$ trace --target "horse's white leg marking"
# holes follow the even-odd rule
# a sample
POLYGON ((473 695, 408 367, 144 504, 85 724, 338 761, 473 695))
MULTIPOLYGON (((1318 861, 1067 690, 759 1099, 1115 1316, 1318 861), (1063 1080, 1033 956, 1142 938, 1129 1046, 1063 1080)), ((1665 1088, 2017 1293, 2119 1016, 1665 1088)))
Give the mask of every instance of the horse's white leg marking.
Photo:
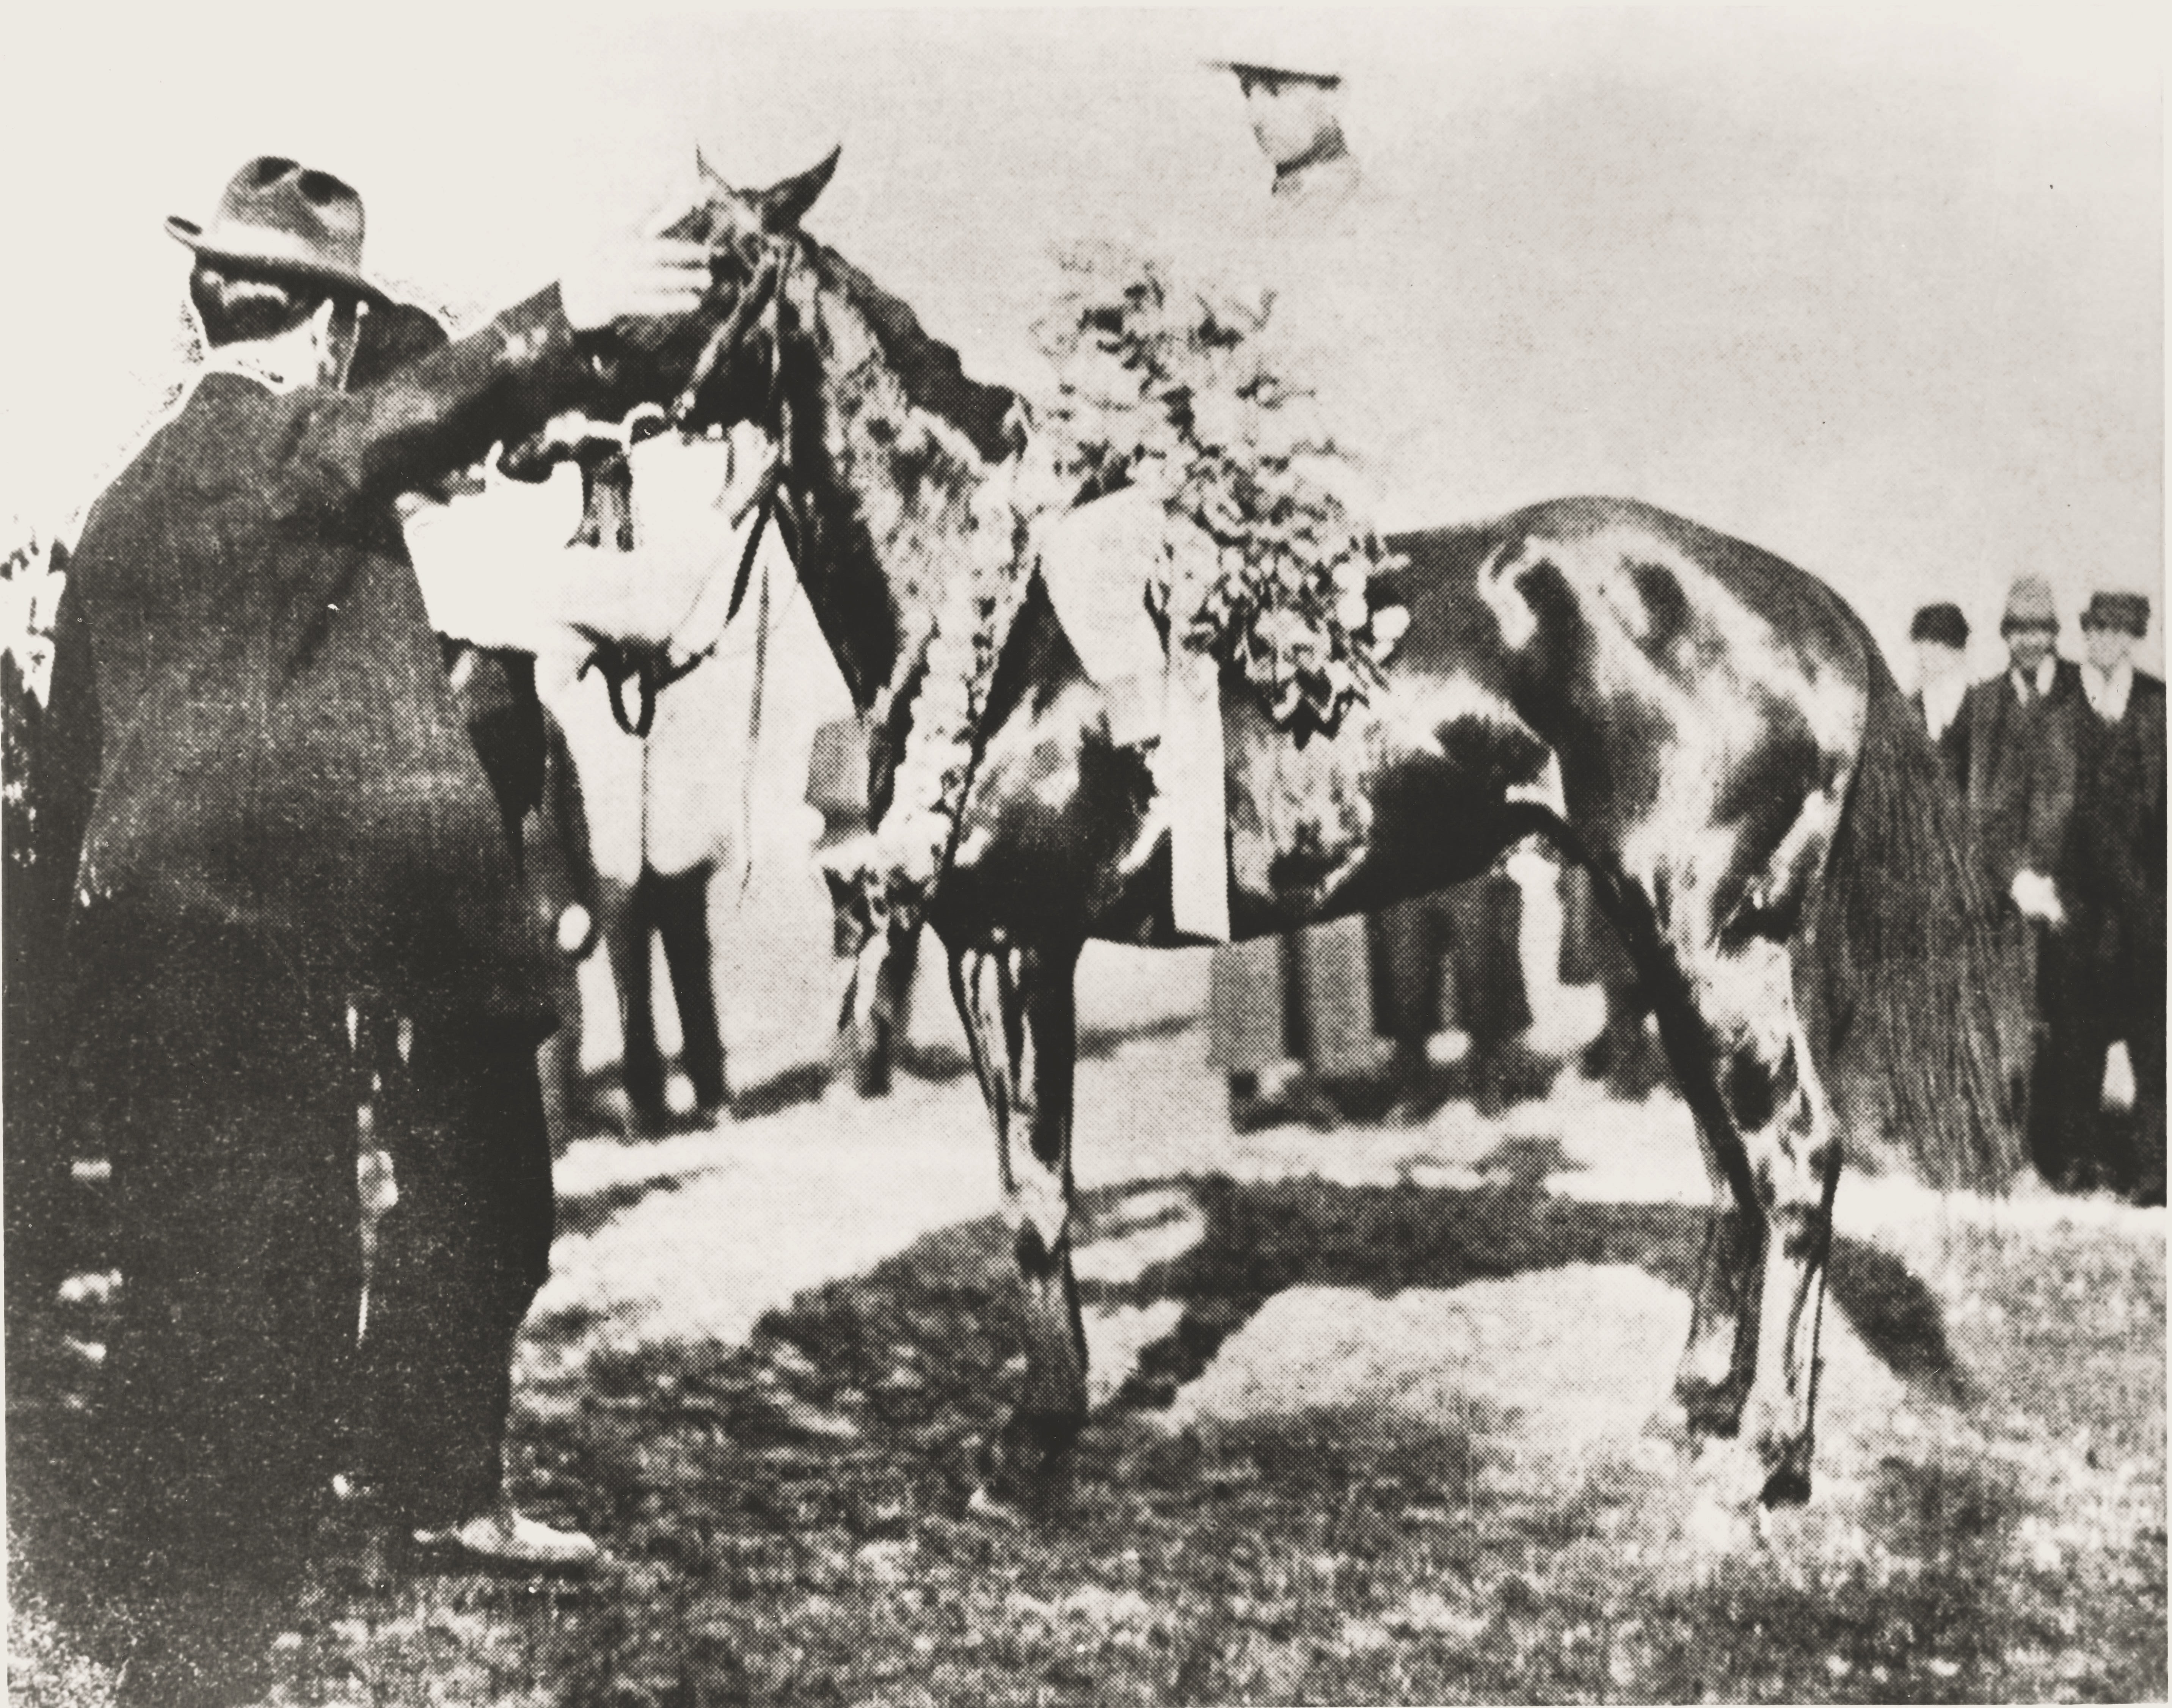
MULTIPOLYGON (((1734 1145, 1745 1171, 1715 1216, 1697 1301, 1697 1324, 1676 1383, 1694 1422, 1724 1434, 1734 1411, 1758 1454, 1767 1501, 1797 1501, 1808 1496, 1815 1397, 1817 1342, 1830 1240, 1831 1195, 1841 1159, 1836 1128, 1796 1004, 1790 945, 1766 934, 1727 934, 1726 922, 1701 906, 1678 920, 1671 944, 1687 977, 1717 1098, 1711 1112, 1728 1130, 1711 1136, 1734 1145)), ((1840 792, 1812 795, 1750 888, 1749 905, 1771 906, 1812 881, 1830 844, 1840 792)))
MULTIPOLYGON (((1810 893, 1838 820, 1845 781, 1812 792, 1768 849, 1745 847, 1742 826, 1721 817, 1718 808, 1743 758, 1771 739, 1758 687, 1790 691, 1817 748, 1830 758, 1858 750, 1863 716, 1861 692, 1843 674, 1805 659, 1700 565, 1639 529, 1545 546, 1593 631, 1595 701, 1645 711, 1672 737, 1653 798, 1637 812, 1616 857, 1652 905, 1663 950, 1683 979, 1687 1005, 1670 1023, 1718 1198, 1700 1277, 1695 1324, 1676 1383, 1695 1427, 1730 1435, 1747 1415, 1769 1499, 1798 1499, 1807 1492, 1815 1383, 1815 1348, 1838 1152, 1833 1120, 1795 1005, 1789 946, 1777 938, 1790 906, 1810 893)), ((1512 580, 1509 566, 1495 565, 1496 583, 1512 580)))
POLYGON ((1761 937, 1708 967, 1706 973, 1707 1013, 1714 1020, 1721 1093, 1746 1150, 1765 1238, 1755 1366, 1745 1421, 1767 1476, 1766 1497, 1799 1500, 1808 1494, 1816 1376, 1816 1348, 1829 1243, 1831 1195, 1841 1158, 1831 1110, 1818 1078, 1793 999, 1792 959, 1785 944, 1761 937))
POLYGON ((1076 1048, 1072 981, 1075 956, 1046 957, 1030 946, 1002 943, 961 951, 954 960, 953 980, 996 1130, 1005 1209, 1022 1295, 1028 1379, 1022 1411, 1028 1418, 1075 1423, 1083 1420, 1087 1406, 1086 1351, 1072 1269, 1071 1079, 1076 1048))

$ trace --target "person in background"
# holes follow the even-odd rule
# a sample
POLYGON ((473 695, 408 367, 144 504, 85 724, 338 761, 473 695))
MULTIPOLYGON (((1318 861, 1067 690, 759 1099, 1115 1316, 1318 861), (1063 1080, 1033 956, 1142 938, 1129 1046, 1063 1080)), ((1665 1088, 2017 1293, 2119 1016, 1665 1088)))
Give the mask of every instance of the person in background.
MULTIPOLYGON (((648 735, 633 736, 616 722, 600 673, 585 669, 586 642, 543 661, 538 679, 545 704, 562 722, 586 808, 601 935, 610 963, 619 1009, 627 1131, 638 1136, 665 1133, 681 1115, 706 1126, 730 1107, 726 1054, 716 986, 709 904, 713 879, 731 856, 743 745, 726 670, 711 658, 659 690, 648 735), (678 1062, 691 1094, 684 1111, 671 1107, 672 1076, 658 1036, 653 954, 660 942, 682 1040, 678 1062)), ((728 440, 685 440, 667 432, 626 449, 622 516, 591 540, 585 527, 567 547, 583 557, 583 581, 594 583, 599 606, 622 602, 617 632, 666 645, 692 644, 668 626, 710 607, 707 590, 721 577, 728 587, 736 548, 728 520, 735 460, 728 440)))
MULTIPOLYGON (((1381 1101, 1377 1083, 1391 1053, 1376 1028, 1370 932, 1363 917, 1331 921, 1284 937, 1260 938, 1217 948, 1210 970, 1210 1062, 1227 1077, 1231 1120, 1240 1131, 1292 1117, 1328 1126, 1339 1118, 1338 1104, 1381 1101)), ((1345 140, 1337 111, 1341 79, 1336 73, 1225 61, 1237 78, 1256 142, 1273 168, 1271 239, 1285 252, 1332 248, 1332 217, 1357 195, 1362 173, 1345 140)))
MULTIPOLYGON (((209 352, 196 388, 97 502, 81 532, 59 612, 39 814, 38 890, 62 930, 74 1106, 111 1163, 121 1296, 91 1422, 101 1446, 94 1547, 136 1635, 121 1699, 164 1707, 249 1699, 345 1448, 361 1290, 352 1014, 367 1004, 411 1020, 414 1078, 436 1086, 442 1147, 540 1110, 533 1050, 550 1024, 502 820, 459 717, 403 545, 396 501, 587 396, 622 319, 692 314, 709 287, 702 247, 657 238, 623 240, 467 338, 358 391, 346 384, 359 325, 386 294, 362 274, 362 200, 332 175, 268 155, 240 169, 207 227, 175 218, 166 229, 193 252, 188 288, 209 352)), ((518 1559, 530 1554, 481 1430, 449 1429, 436 1393, 379 1382, 372 1403, 417 1408, 387 1428, 402 1448, 388 1519, 518 1559)), ((548 1255, 548 1166, 536 1181, 531 1263, 506 1268, 462 1240, 423 1243, 394 1260, 416 1278, 482 1260, 479 1285, 515 1325, 548 1255)), ((428 1382, 503 1381, 466 1343, 416 1372, 428 1382)))
POLYGON ((2010 656, 2007 670, 1969 689, 1949 738, 1948 750, 1965 802, 1967 830, 1987 891, 2001 909, 1999 930, 2011 974, 2002 1005, 2000 1032, 2010 1094, 2021 1111, 2037 1168, 2047 1180, 2063 1185, 2074 1174, 2043 1039, 2054 983, 2046 949, 2069 921, 2058 880, 2073 808, 2078 714, 2083 707, 2079 668, 2053 651, 2059 625, 2051 589, 2042 577, 2024 574, 2011 585, 2000 628, 2010 656))
MULTIPOLYGON (((674 1116, 668 1100, 669 1077, 657 1034, 653 986, 652 943, 661 944, 683 1040, 680 1060, 693 1094, 692 1120, 706 1127, 728 1108, 729 1096, 713 972, 713 948, 708 919, 708 897, 720 857, 708 853, 667 872, 648 859, 621 905, 607 911, 606 943, 621 1001, 624 1082, 635 1131, 647 1136, 667 1131, 674 1116)), ((651 766, 651 788, 659 774, 669 777, 668 766, 651 766)))
POLYGON ((1916 612, 1909 631, 1917 663, 1917 687, 1911 698, 1931 739, 1938 748, 1955 789, 1960 790, 1958 720, 1969 686, 1966 653, 1970 628, 1959 605, 1942 601, 1925 605, 1916 612))
POLYGON ((1605 1000, 1605 1017, 1600 1029, 1583 1050, 1578 1066, 1584 1077, 1629 1101, 1641 1102, 1669 1080, 1670 1072, 1653 1021, 1653 1007, 1631 958, 1599 904, 1589 873, 1576 862, 1562 862, 1562 932, 1557 962, 1559 980, 1565 986, 1599 984, 1605 1000))
MULTIPOLYGON (((551 997, 560 1020, 537 1051, 551 1153, 560 1155, 588 1117, 580 1068, 582 1015, 578 969, 597 942, 599 900, 581 789, 562 728, 539 696, 535 653, 516 646, 490 645, 441 634, 440 643, 453 695, 497 798, 507 835, 519 857, 522 885, 543 937, 552 947, 551 997)), ((352 368, 350 384, 368 385, 444 346, 450 339, 440 320, 416 304, 388 303, 366 321, 352 368)), ((479 470, 466 470, 400 498, 412 554, 417 529, 456 499, 472 500, 489 490, 479 470)))
POLYGON ((2145 1203, 2164 1202, 2166 920, 2166 737, 2164 683, 2134 668, 2132 652, 2148 630, 2148 600, 2137 593, 2098 592, 2080 619, 2086 657, 2080 668, 2081 703, 2075 713, 2074 803, 2056 882, 2069 922, 2047 945, 2048 1034, 2052 1104, 2063 1121, 2062 1148, 2080 1184, 2105 1187, 2145 1203), (2125 1045, 2132 1082, 2132 1108, 2110 1111, 2105 1106, 2107 1057, 2115 1043, 2125 1045))
MULTIPOLYGON (((824 829, 814 851, 815 855, 868 830, 871 725, 864 716, 825 722, 817 730, 810 749, 806 802, 823 816, 824 829)), ((901 946, 895 947, 883 964, 881 985, 863 1029, 847 1018, 841 1039, 857 1093, 866 1098, 890 1093, 899 1056, 905 1050, 909 1032, 921 934, 917 930, 901 946)), ((855 953, 848 920, 837 918, 835 954, 847 959, 855 953)))
POLYGON ((1550 1086, 1555 1065, 1540 1061, 1524 1045, 1533 1018, 1521 956, 1523 889, 1503 866, 1442 892, 1400 903, 1371 919, 1377 1007, 1396 1052, 1395 1073, 1403 1119, 1428 1115, 1455 1087, 1466 1087, 1481 1111, 1495 1114, 1528 1097, 1542 1096, 1550 1086), (1447 1061, 1433 1060, 1442 1041, 1459 1043, 1463 1053, 1447 1061))
POLYGON ((596 1118, 583 1066, 583 1005, 579 971, 599 941, 604 918, 601 883, 594 862, 583 790, 563 726, 548 707, 542 707, 546 740, 541 801, 524 827, 523 855, 528 890, 538 921, 555 947, 551 994, 562 1022, 541 1048, 539 1061, 546 1120, 554 1154, 562 1154, 573 1137, 593 1125, 596 1118))

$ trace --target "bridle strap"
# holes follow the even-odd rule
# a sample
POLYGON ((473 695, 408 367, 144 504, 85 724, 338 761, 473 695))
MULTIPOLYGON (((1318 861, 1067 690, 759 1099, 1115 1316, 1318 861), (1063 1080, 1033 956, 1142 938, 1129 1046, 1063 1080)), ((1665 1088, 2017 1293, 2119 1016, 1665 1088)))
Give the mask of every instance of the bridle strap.
POLYGON ((782 309, 792 253, 788 242, 771 250, 772 264, 764 269, 774 282, 770 303, 770 376, 761 426, 772 435, 776 447, 774 458, 760 480, 755 502, 759 508, 739 565, 727 610, 726 627, 736 618, 743 604, 759 544, 786 481, 791 454, 793 424, 782 386, 782 309))
POLYGON ((735 346, 755 314, 782 295, 782 274, 788 250, 773 248, 765 258, 763 267, 706 343, 687 380, 669 412, 672 425, 680 427, 694 409, 700 391, 727 352, 735 346))
MULTIPOLYGON (((788 241, 770 248, 761 271, 706 344, 686 383, 664 418, 680 429, 695 408, 700 390, 765 308, 769 317, 770 375, 760 424, 771 438, 777 451, 758 481, 756 491, 733 519, 736 526, 752 508, 755 513, 735 575, 723 627, 728 628, 742 609, 759 546, 782 494, 788 508, 793 503, 788 483, 793 426, 782 383, 782 309, 793 251, 788 241)), ((644 739, 653 728, 659 695, 715 654, 723 636, 675 664, 669 658, 669 644, 632 644, 577 624, 592 648, 578 674, 594 668, 605 679, 615 722, 628 735, 644 739), (634 708, 628 711, 625 688, 632 681, 637 690, 634 708)), ((787 551, 793 551, 797 540, 787 539, 787 551)))

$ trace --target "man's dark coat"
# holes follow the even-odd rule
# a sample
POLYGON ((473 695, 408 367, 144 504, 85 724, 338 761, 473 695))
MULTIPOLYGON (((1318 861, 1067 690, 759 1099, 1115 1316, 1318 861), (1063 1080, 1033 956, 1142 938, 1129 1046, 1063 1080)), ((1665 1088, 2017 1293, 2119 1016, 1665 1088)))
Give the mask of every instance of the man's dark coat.
POLYGON ((2076 712, 2083 704, 2078 665, 2062 658, 2056 662, 2051 689, 2024 706, 2008 672, 1971 686, 1942 749, 1959 774, 1981 869, 1993 896, 2006 898, 2016 874, 2024 867, 2051 878, 2058 872, 2073 808, 2076 712))
POLYGON ((2106 1183, 2131 1193, 2162 1195, 2164 1162, 2166 903, 2166 693, 2162 679, 2137 672, 2121 717, 2108 722, 2083 701, 2076 720, 2076 799, 2058 880, 2071 920, 2055 954, 2059 971, 2049 1017, 2059 1058, 2058 1091, 2067 1152, 2106 1183), (2106 1049, 2116 1038, 2126 1040, 2137 1082, 2137 1109, 2132 1120, 2109 1120, 2099 1106, 2106 1049))
POLYGON ((2076 719, 2077 760, 2074 805, 2059 873, 2061 892, 2072 915, 2078 953, 2110 972, 2129 977, 2148 973, 2161 1002, 2164 953, 2166 879, 2166 690, 2163 680, 2137 671, 2121 718, 2109 723, 2083 702, 2076 719))
POLYGON ((403 1387, 379 1372, 369 1422, 404 1445, 416 1522, 441 1523, 491 1494, 510 1335, 541 1276, 551 1217, 532 1047, 550 1017, 545 962, 520 894, 505 822, 452 696, 403 541, 395 501, 581 400, 589 371, 553 288, 366 391, 277 394, 214 370, 97 502, 83 531, 61 610, 39 828, 44 931, 64 942, 73 996, 49 1053, 74 1052, 77 1120, 113 1168, 115 1259, 126 1280, 104 1369, 96 1452, 114 1564, 157 1580, 178 1570, 288 1571, 310 1510, 342 1456, 361 1280, 355 1163, 358 1077, 347 1007, 414 1021, 417 1146, 460 1179, 443 1190, 405 1180, 401 1204, 417 1227, 379 1231, 385 1308, 371 1313, 379 1364, 421 1340, 381 1332, 412 1271, 417 1323, 470 1329, 482 1351, 428 1360, 432 1383, 403 1387), (514 1245, 524 1255, 489 1299, 461 1296, 430 1253, 493 1271, 514 1245), (507 1180, 507 1158, 542 1158, 507 1180))
POLYGON ((535 1025, 543 979, 497 807, 452 699, 392 504, 396 494, 471 460, 574 400, 586 375, 553 287, 468 338, 358 394, 311 388, 282 397, 244 378, 214 371, 99 501, 83 530, 63 604, 49 738, 56 790, 48 824, 62 846, 77 846, 70 931, 78 971, 95 984, 99 964, 175 927, 207 926, 250 937, 315 988, 379 991, 404 1012, 487 1015, 535 1025))
POLYGON ((2008 671, 1971 686, 1940 750, 1965 801, 1970 841, 1988 894, 1999 913, 2002 948, 2008 966, 1997 1002, 2002 1052, 2018 1107, 2026 1107, 2028 1127, 2040 1168, 2052 1174, 2062 1168, 2054 1134, 2060 1121, 2045 1085, 2039 1034, 2043 1019, 2040 927, 2021 915, 2009 895, 2014 877, 2024 868, 2056 879, 2073 808, 2076 713, 2083 707, 2078 665, 2060 658, 2049 691, 2022 702, 2008 671))

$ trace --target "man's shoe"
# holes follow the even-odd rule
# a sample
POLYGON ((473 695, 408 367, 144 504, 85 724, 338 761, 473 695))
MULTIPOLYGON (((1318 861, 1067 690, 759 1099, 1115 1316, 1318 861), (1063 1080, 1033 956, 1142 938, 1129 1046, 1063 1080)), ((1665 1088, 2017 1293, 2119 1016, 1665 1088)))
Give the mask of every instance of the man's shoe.
POLYGON ((502 1504, 459 1525, 440 1529, 417 1529, 413 1541, 424 1554, 486 1569, 565 1571, 583 1570, 594 1564, 601 1555, 597 1544, 584 1533, 556 1529, 522 1514, 508 1504, 502 1504))

